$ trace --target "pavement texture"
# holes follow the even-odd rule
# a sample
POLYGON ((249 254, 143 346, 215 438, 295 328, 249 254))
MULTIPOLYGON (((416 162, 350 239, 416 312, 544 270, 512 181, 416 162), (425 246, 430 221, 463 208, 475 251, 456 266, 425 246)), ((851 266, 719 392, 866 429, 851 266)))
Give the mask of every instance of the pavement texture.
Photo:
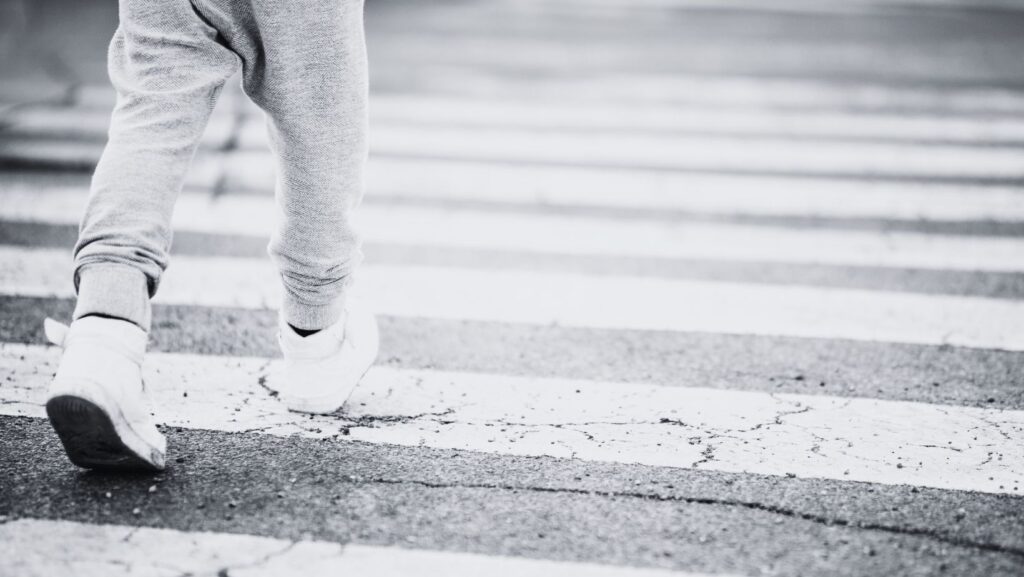
POLYGON ((13 488, 0 503, 14 515, 260 535, 377 544, 414 544, 418 547, 554 559, 682 568, 714 572, 769 573, 800 566, 802 575, 860 575, 869 570, 926 575, 938 573, 1015 575, 1024 554, 1024 541, 1015 529, 1023 512, 1020 500, 919 489, 743 476, 538 459, 494 457, 470 453, 291 440, 266 443, 259 437, 199 431, 168 431, 175 449, 175 467, 160 476, 131 477, 71 472, 63 463, 59 443, 47 436, 44 422, 20 419, 3 421, 5 451, 18 456, 8 477, 13 488))
MULTIPOLYGON (((655 2, 367 0, 373 98, 410 104, 376 111, 371 162, 430 166, 438 174, 472 165, 497 175, 519 174, 527 202, 483 194, 498 184, 480 176, 481 198, 451 194, 416 171, 368 190, 367 206, 469 209, 519 215, 609 218, 632 222, 751 226, 810 232, 836 231, 1018 241, 1024 238, 1024 219, 1012 216, 933 218, 843 211, 850 185, 962 195, 967 206, 972 195, 1024 195, 1024 4, 1016 2, 867 1, 655 2), (763 180, 818 188, 838 199, 829 210, 803 214, 748 209, 718 211, 647 204, 551 203, 532 178, 566 189, 608 168, 664 194, 704 194, 701 178, 728 177, 754 188, 763 180), (658 157, 663 143, 695 142, 694 157, 607 162, 609 152, 632 143, 658 157), (551 105, 600 111, 583 121, 516 114, 510 103, 538 110, 551 105), (716 120, 681 128, 673 124, 683 112, 716 120), (640 120, 648 110, 665 111, 665 125, 640 120), (593 144, 579 154, 557 143, 593 144), (721 152, 699 155, 701 138, 721 152), (535 140, 502 149, 524 133, 535 140)), ((1024 498, 1012 494, 678 468, 372 443, 167 427, 170 467, 160 475, 108 475, 74 469, 45 420, 2 410, 23 374, 0 365, 0 523, 39 519, 251 535, 738 575, 1024 575, 1024 498)), ((381 316, 381 367, 738 391, 899 401, 1016 414, 1024 409, 1024 352, 847 340, 490 322, 410 316, 381 316)), ((85 191, 106 137, 106 118, 113 103, 103 60, 118 14, 113 1, 14 0, 0 4, 0 203, 9 189, 85 191)), ((1018 303, 1024 296, 1024 271, 960 270, 569 254, 445 247, 423 243, 368 243, 365 254, 371 264, 709 281, 885 291, 920 297, 940 295, 1018 303)), ((273 168, 259 113, 232 84, 214 114, 186 187, 214 200, 228 196, 270 200, 273 168)), ((160 304, 154 307, 150 351, 229 357, 278 358, 275 310, 160 304)), ((19 286, 17 272, 1 261, 0 345, 43 345, 42 319, 70 320, 74 301, 19 286)), ((267 236, 179 231, 172 254, 256 259, 266 256, 267 236)), ((78 230, 65 222, 0 217, 0 247, 68 249, 68 259, 78 230)), ((1007 444, 1021 441, 1021 430, 1004 432, 1007 444)), ((1024 462, 1005 462, 1007 470, 1024 471, 1024 462)))

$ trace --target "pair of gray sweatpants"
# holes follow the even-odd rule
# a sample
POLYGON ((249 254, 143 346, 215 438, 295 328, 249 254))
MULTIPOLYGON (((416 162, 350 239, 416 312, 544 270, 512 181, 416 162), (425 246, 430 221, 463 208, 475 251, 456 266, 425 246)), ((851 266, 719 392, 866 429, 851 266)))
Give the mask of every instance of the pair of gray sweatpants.
POLYGON ((169 260, 172 210, 221 87, 241 67, 245 93, 266 113, 271 146, 277 161, 278 224, 268 249, 284 284, 283 318, 300 329, 321 329, 334 323, 343 313, 345 292, 363 255, 350 218, 362 195, 367 146, 367 72, 362 0, 120 0, 120 22, 109 49, 109 75, 117 94, 107 145, 95 172, 75 252, 76 319, 93 313, 126 319, 148 330, 151 322, 150 303, 169 260))

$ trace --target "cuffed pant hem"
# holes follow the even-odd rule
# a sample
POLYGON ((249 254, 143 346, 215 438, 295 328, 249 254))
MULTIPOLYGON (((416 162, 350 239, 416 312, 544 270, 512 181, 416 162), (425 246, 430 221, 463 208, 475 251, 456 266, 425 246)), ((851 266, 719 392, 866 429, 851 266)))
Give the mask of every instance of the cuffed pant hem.
POLYGON ((329 304, 323 305, 311 305, 300 301, 290 296, 285 296, 281 313, 284 321, 293 327, 305 330, 318 330, 326 328, 336 323, 344 315, 345 305, 344 296, 329 304))
POLYGON ((76 275, 78 297, 73 319, 95 314, 123 319, 139 326, 145 331, 149 333, 151 322, 151 309, 147 278, 142 272, 132 266, 113 263, 88 264, 79 268, 76 275))

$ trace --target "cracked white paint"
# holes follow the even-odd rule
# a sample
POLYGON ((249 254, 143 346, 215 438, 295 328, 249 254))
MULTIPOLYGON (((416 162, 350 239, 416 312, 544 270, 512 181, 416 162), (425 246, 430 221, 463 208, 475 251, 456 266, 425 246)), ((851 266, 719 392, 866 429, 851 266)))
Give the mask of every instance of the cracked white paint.
MULTIPOLYGON (((258 384, 262 379, 276 380, 280 365, 261 359, 154 353, 148 357, 146 379, 159 420, 171 426, 283 436, 329 437, 410 446, 462 449, 507 455, 536 455, 659 466, 909 485, 993 493, 1024 494, 1024 411, 997 410, 856 398, 784 394, 561 379, 549 379, 374 367, 355 391, 343 416, 306 416, 288 412, 258 384)), ((42 416, 46 387, 59 355, 57 349, 7 344, 0 349, 0 414, 42 416)))
POLYGON ((97 525, 66 521, 21 519, 0 525, 0 539, 9 553, 0 556, 0 574, 24 577, 63 575, 82 577, 106 577, 116 575, 139 577, 177 576, 213 577, 225 569, 231 577, 254 577, 292 575, 425 576, 522 576, 613 577, 698 576, 694 574, 655 569, 637 568, 452 552, 335 543, 307 540, 297 542, 239 534, 182 531, 117 525, 97 525))
MULTIPOLYGON (((432 247, 479 249, 562 255, 608 256, 844 266, 1011 272, 1024 271, 1024 238, 965 235, 940 235, 905 232, 845 231, 717 224, 686 223, 558 215, 530 215, 478 210, 393 206, 383 207, 365 206, 359 212, 360 227, 367 241, 432 247)), ((271 197, 235 196, 212 198, 207 194, 182 194, 175 207, 175 229, 179 231, 266 236, 274 229, 277 210, 271 197)), ((60 189, 41 194, 37 189, 0 189, 0 215, 1 219, 77 225, 87 196, 84 189, 60 189)))
MULTIPOLYGON (((658 330, 862 340, 1024 351, 1024 302, 1000 299, 829 288, 518 271, 415 266, 366 266, 361 269, 355 290, 382 315, 613 329, 658 330)), ((156 303, 253 308, 276 308, 281 293, 279 277, 267 259, 177 257, 165 275, 155 299, 156 303)), ((70 255, 65 250, 0 247, 0 294, 48 297, 73 297, 73 287, 69 279, 70 255)))

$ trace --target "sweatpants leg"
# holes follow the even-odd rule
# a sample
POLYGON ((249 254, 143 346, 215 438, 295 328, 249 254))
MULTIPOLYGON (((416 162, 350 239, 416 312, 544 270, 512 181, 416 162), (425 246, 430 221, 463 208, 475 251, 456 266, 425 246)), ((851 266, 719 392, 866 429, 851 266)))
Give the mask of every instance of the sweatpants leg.
MULTIPOLYGON (((290 1, 289 8, 303 11, 303 27, 276 26, 268 40, 267 73, 249 80, 249 91, 267 112, 270 141, 278 159, 277 201, 280 209, 278 225, 268 250, 280 272, 285 291, 282 313, 286 322, 300 329, 321 329, 335 323, 343 312, 345 292, 364 256, 351 218, 364 192, 364 169, 368 154, 367 133, 368 84, 362 0, 290 1)), ((277 4, 274 0, 259 0, 262 8, 277 4)))
POLYGON ((223 82, 238 68, 238 57, 219 42, 217 31, 201 19, 188 0, 120 0, 119 13, 120 23, 109 48, 108 63, 110 78, 117 93, 108 142, 96 170, 75 251, 75 284, 79 297, 73 318, 97 314, 127 319, 148 331, 150 323, 150 297, 156 292, 162 271, 167 267, 171 235, 170 224, 173 206, 223 82))
POLYGON ((279 211, 277 224, 268 251, 279 270, 284 288, 283 317, 286 322, 300 329, 323 329, 339 319, 344 309, 344 294, 362 257, 359 238, 353 228, 352 213, 361 200, 367 151, 367 69, 362 0, 196 0, 201 12, 224 34, 227 43, 243 60, 243 84, 247 94, 266 112, 271 143, 277 162, 276 198, 279 211))

